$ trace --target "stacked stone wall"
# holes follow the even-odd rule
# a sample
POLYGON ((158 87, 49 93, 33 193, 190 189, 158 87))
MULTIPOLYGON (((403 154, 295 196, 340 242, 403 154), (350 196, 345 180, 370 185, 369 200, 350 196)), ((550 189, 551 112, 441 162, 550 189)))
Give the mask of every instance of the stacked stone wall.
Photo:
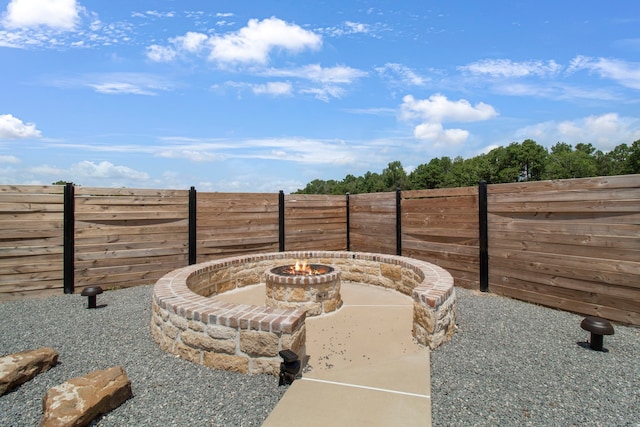
POLYGON ((263 283, 265 269, 296 263, 297 258, 311 263, 328 265, 340 269, 343 281, 372 284, 395 290, 414 298, 414 312, 412 333, 419 343, 433 349, 447 341, 455 331, 455 295, 452 276, 442 268, 426 262, 397 256, 352 252, 311 251, 307 252, 281 252, 229 258, 202 263, 176 270, 159 279, 154 288, 151 330, 153 338, 162 349, 190 361, 217 369, 231 370, 243 373, 266 373, 278 375, 281 360, 278 354, 280 350, 290 349, 303 358, 306 351, 305 311, 301 309, 287 309, 228 303, 214 300, 210 297, 230 290, 263 283))

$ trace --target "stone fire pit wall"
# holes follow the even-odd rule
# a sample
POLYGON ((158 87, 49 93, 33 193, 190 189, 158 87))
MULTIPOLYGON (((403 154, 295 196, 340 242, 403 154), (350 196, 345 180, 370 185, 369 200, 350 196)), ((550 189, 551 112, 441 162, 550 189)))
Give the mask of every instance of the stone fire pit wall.
POLYGON ((354 252, 310 251, 306 252, 281 252, 250 255, 221 259, 193 265, 172 271, 158 280, 154 287, 152 304, 151 335, 163 350, 190 361, 216 369, 229 370, 244 373, 266 373, 278 375, 281 361, 278 351, 289 348, 304 359, 306 348, 305 310, 299 309, 286 309, 228 303, 214 300, 209 297, 234 289, 264 283, 264 273, 266 269, 278 266, 292 264, 298 259, 311 263, 328 265, 340 269, 342 281, 371 284, 392 289, 413 297, 414 309, 412 333, 419 343, 433 349, 448 340, 455 332, 455 295, 452 276, 445 270, 428 262, 397 256, 354 252))

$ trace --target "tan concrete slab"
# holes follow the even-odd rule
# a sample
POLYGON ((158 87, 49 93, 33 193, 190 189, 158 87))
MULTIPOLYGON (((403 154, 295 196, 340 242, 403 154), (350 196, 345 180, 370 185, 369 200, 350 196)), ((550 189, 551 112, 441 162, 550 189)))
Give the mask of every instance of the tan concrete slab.
POLYGON ((264 427, 303 426, 307 427, 352 426, 382 427, 395 426, 411 427, 416 426, 427 427, 431 426, 431 400, 424 397, 405 395, 370 389, 355 388, 338 384, 321 383, 303 379, 295 381, 263 424, 264 427))
MULTIPOLYGON (((301 379, 294 382, 263 425, 268 427, 290 425, 315 426, 387 426, 391 425, 416 426, 431 426, 430 373, 429 350, 417 344, 411 334, 413 310, 412 298, 391 290, 369 285, 344 282, 340 288, 344 306, 333 314, 306 318, 307 336, 307 366, 301 379)), ((214 298, 230 302, 260 305, 264 304, 265 285, 257 285, 225 293, 214 298)))
POLYGON ((266 286, 263 284, 258 284, 225 292, 219 295, 213 296, 212 299, 238 304, 246 304, 262 306, 266 304, 266 286))
POLYGON ((343 383, 360 386, 384 389, 393 392, 415 394, 422 396, 430 397, 430 364, 429 351, 425 350, 400 357, 365 365, 356 365, 343 369, 304 373, 304 378, 343 383))
POLYGON ((310 318, 306 319, 307 335, 307 349, 309 372, 348 368, 354 366, 362 366, 400 357, 404 355, 411 354, 422 349, 414 340, 411 334, 412 320, 412 308, 404 306, 387 307, 383 306, 352 306, 346 305, 335 314, 321 318, 310 318))

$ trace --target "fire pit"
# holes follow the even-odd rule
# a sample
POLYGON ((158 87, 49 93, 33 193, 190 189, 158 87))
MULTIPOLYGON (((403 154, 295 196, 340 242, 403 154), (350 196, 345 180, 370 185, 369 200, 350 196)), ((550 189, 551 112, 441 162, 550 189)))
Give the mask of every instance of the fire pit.
POLYGON ((303 361, 306 353, 306 312, 302 309, 286 309, 225 302, 210 298, 225 292, 261 283, 266 269, 266 276, 271 278, 269 298, 280 297, 281 304, 295 304, 284 299, 308 292, 316 297, 309 297, 307 302, 298 301, 296 307, 317 304, 314 308, 320 313, 335 310, 342 305, 338 284, 331 290, 330 279, 340 277, 346 281, 384 287, 411 296, 414 302, 414 312, 411 327, 414 338, 422 345, 434 349, 451 338, 455 331, 455 294, 452 276, 442 268, 424 261, 404 257, 360 252, 330 251, 298 251, 245 255, 214 260, 177 269, 160 278, 153 287, 151 333, 155 342, 165 351, 187 360, 213 368, 244 373, 268 373, 278 376, 283 359, 278 352, 291 349, 303 361), (294 264, 296 259, 308 259, 311 263, 333 267, 333 271, 313 276, 281 276, 270 272, 275 267, 294 264))
POLYGON ((287 265, 279 266, 266 270, 265 274, 266 292, 266 302, 268 307, 304 309, 307 316, 316 316, 333 312, 340 308, 342 304, 340 293, 340 270, 330 266, 319 264, 308 264, 297 260, 295 265, 287 265))

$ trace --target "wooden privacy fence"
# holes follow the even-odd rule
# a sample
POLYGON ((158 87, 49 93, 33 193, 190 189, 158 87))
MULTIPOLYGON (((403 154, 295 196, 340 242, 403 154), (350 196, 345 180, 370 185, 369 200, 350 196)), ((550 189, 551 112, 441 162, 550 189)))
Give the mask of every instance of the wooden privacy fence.
POLYGON ((490 284, 491 291, 520 299, 575 312, 596 315, 621 322, 640 325, 640 175, 512 184, 491 185, 488 189, 490 284))
POLYGON ((63 281, 63 255, 64 250, 63 239, 64 215, 63 192, 65 187, 59 186, 0 186, 0 301, 26 298, 36 296, 46 296, 62 293, 63 281))
POLYGON ((202 193, 197 193, 196 237, 196 262, 203 262, 211 259, 248 253, 271 252, 278 251, 279 243, 279 231, 278 227, 279 211, 279 194, 252 193, 202 193))
POLYGON ((108 288, 126 287, 143 283, 152 283, 168 271, 187 265, 188 257, 188 192, 177 190, 154 190, 93 188, 75 187, 74 268, 75 281, 71 286, 82 288, 86 286, 99 285, 108 288))
POLYGON ((499 294, 585 314, 595 315, 640 326, 640 175, 625 176, 494 185, 464 188, 406 191, 341 196, 251 193, 212 193, 181 190, 105 189, 62 186, 0 186, 0 301, 76 291, 93 284, 114 288, 153 283, 168 271, 192 263, 242 254, 291 250, 348 250, 402 255, 432 262, 450 271, 457 285, 477 290, 479 284, 499 294))

